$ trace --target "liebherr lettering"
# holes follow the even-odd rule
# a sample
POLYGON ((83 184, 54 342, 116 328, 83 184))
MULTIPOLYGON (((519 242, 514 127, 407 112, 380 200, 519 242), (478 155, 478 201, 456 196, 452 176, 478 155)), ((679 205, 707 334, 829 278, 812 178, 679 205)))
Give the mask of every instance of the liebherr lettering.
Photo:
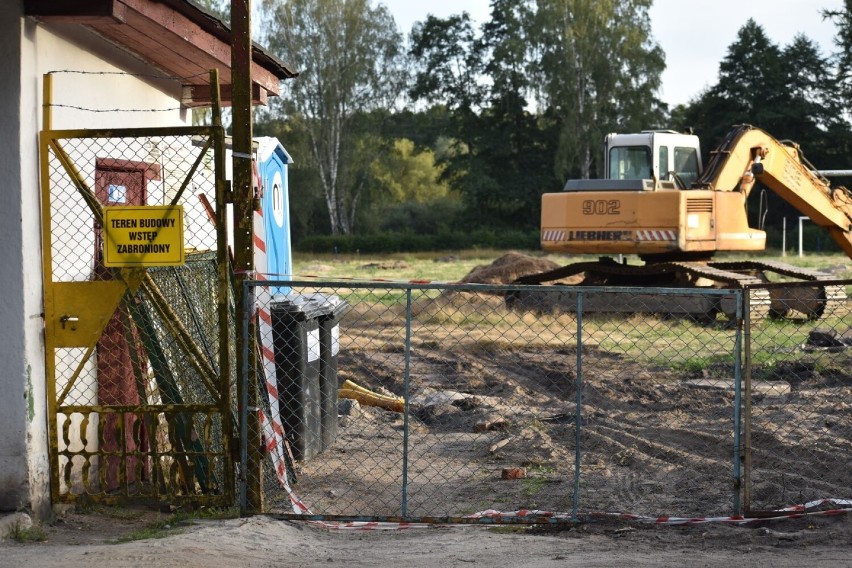
POLYGON ((617 241, 628 240, 632 238, 633 231, 619 231, 597 230, 589 230, 587 231, 568 231, 567 236, 567 240, 600 241, 617 241))

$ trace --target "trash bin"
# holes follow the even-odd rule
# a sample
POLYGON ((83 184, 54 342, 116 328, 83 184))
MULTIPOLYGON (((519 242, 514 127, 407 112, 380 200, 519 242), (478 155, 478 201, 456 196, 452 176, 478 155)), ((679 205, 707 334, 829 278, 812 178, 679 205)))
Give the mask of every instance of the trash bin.
POLYGON ((319 315, 320 331, 320 404, 322 449, 326 450, 332 446, 336 440, 338 428, 338 393, 339 383, 337 375, 338 365, 340 319, 349 308, 349 304, 337 296, 324 296, 320 302, 325 308, 323 315, 319 315))
POLYGON ((327 313, 327 308, 307 296, 290 295, 274 297, 270 307, 277 382, 282 425, 290 442, 295 459, 304 460, 311 458, 322 450, 320 401, 320 317, 327 313))

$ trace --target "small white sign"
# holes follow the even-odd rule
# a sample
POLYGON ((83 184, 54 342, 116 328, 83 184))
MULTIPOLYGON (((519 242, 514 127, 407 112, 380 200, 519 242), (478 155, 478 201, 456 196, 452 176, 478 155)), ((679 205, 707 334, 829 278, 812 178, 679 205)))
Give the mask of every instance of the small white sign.
POLYGON ((320 357, 320 329, 316 329, 307 332, 308 362, 312 362, 318 360, 320 357))
POLYGON ((331 331, 331 353, 332 357, 337 355, 339 351, 339 325, 335 325, 331 331))
POLYGON ((698 228, 699 226, 699 216, 696 214, 688 214, 687 217, 687 224, 688 228, 698 228))
POLYGON ((108 197, 109 203, 120 203, 122 204, 127 202, 127 190, 126 186, 122 185, 109 184, 108 189, 108 197))

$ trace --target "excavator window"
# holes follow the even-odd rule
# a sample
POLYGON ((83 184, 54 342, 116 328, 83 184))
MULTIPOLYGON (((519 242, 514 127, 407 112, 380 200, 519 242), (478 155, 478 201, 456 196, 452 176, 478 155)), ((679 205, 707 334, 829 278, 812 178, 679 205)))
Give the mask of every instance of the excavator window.
POLYGON ((658 162, 657 160, 660 176, 659 174, 660 179, 665 180, 669 180, 669 170, 668 166, 669 162, 669 150, 668 146, 661 145, 658 149, 658 162))
POLYGON ((609 172, 609 179, 618 180, 643 179, 650 179, 652 176, 652 166, 651 153, 649 148, 645 146, 618 146, 610 149, 609 172))
POLYGON ((699 174, 698 169, 698 157, 696 148, 684 147, 675 147, 674 152, 674 157, 675 171, 688 187, 697 179, 699 174))

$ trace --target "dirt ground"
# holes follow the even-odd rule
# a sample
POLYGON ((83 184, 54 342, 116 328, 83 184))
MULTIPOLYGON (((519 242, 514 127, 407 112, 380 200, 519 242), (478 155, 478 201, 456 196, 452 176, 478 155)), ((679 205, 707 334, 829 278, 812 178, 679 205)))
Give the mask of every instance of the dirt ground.
POLYGON ((597 523, 562 529, 549 528, 448 526, 381 531, 333 530, 261 516, 242 519, 199 520, 187 525, 162 530, 157 537, 114 544, 116 540, 168 515, 139 509, 136 514, 68 511, 45 530, 47 541, 24 544, 6 539, 0 542, 0 566, 35 566, 47 568, 87 568, 91 566, 257 567, 334 565, 355 567, 400 566, 423 567, 495 566, 542 567, 695 566, 852 567, 852 520, 849 515, 783 521, 749 528, 714 524, 685 527, 669 527, 597 523))
MULTIPOLYGON (((811 566, 852 567, 852 514, 809 517, 736 526, 721 523, 669 526, 602 519, 573 526, 436 526, 398 530, 339 530, 262 515, 244 519, 197 520, 157 530, 157 538, 115 542, 171 514, 143 508, 129 510, 69 508, 45 529, 46 542, 0 541, 0 566, 246 566, 495 566, 811 566)), ((559 345, 558 335, 507 336, 497 317, 476 335, 454 333, 454 309, 500 313, 501 301, 497 298, 446 295, 414 306, 419 325, 412 337, 407 503, 409 516, 458 516, 488 509, 570 511, 575 460, 576 344, 559 345), (504 469, 524 468, 526 478, 503 480, 504 469)), ((629 512, 646 515, 723 516, 731 514, 732 391, 713 382, 725 376, 713 367, 690 371, 645 362, 593 345, 584 345, 584 374, 581 511, 629 512)), ((770 509, 814 498, 850 498, 852 384, 849 365, 834 367, 829 375, 803 363, 791 367, 753 400, 757 410, 754 501, 770 509)), ((403 418, 400 413, 349 403, 341 415, 336 443, 320 455, 297 465, 295 493, 319 515, 399 515, 403 418)), ((349 379, 385 394, 401 395, 405 364, 398 311, 377 312, 354 305, 341 330, 340 379, 349 379)), ((523 256, 508 256, 471 272, 465 282, 503 284, 524 273, 550 268, 523 256)), ((279 490, 277 512, 289 512, 285 494, 279 490)))

